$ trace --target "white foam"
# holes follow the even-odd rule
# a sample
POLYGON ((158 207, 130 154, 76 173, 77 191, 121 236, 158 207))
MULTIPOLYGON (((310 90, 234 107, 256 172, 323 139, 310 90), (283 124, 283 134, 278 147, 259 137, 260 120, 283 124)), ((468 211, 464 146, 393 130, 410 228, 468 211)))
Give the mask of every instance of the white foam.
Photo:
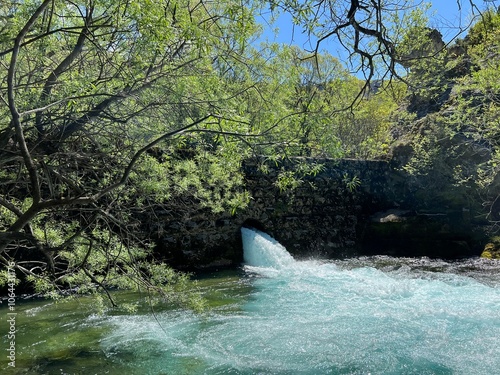
POLYGON ((284 246, 283 246, 271 236, 263 232, 247 228, 242 228, 241 230, 243 243, 244 259, 246 265, 256 267, 266 267, 280 269, 293 265, 295 262, 294 258, 290 255, 284 246))

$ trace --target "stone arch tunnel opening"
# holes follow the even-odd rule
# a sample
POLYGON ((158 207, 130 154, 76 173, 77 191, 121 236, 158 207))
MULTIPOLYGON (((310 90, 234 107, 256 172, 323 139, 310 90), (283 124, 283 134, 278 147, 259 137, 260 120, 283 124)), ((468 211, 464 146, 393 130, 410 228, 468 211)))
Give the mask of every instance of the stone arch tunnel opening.
POLYGON ((268 233, 265 227, 261 222, 256 219, 248 219, 246 220, 245 220, 241 226, 241 227, 245 228, 256 229, 260 231, 268 233))

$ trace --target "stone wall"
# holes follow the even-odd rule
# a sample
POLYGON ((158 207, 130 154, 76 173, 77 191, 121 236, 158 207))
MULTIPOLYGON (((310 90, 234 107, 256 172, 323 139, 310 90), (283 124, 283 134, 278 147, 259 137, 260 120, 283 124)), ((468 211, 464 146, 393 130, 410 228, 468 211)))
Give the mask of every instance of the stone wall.
POLYGON ((158 252, 174 266, 187 269, 236 265, 242 262, 241 226, 248 226, 263 230, 272 235, 296 257, 321 257, 326 258, 350 256, 358 254, 422 255, 452 257, 472 254, 477 251, 472 243, 476 239, 463 233, 472 233, 468 219, 469 213, 462 202, 434 202, 431 210, 424 204, 433 193, 407 176, 398 168, 386 161, 306 159, 304 161, 324 164, 324 170, 314 176, 308 177, 293 191, 281 192, 274 184, 280 168, 293 168, 294 161, 276 166, 267 173, 261 172, 258 167, 260 160, 250 160, 245 163, 246 187, 251 192, 252 200, 248 207, 235 215, 215 215, 206 210, 189 210, 173 213, 157 213, 162 224, 158 232, 158 252), (361 183, 357 188, 351 191, 346 184, 345 176, 349 178, 356 176, 361 183))

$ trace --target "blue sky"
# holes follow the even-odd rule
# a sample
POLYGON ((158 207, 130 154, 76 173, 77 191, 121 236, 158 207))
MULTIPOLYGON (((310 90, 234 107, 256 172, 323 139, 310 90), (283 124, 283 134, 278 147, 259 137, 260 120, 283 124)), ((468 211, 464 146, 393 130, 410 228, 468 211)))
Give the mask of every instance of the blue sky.
POLYGON ((460 0, 461 5, 461 9, 458 8, 457 0, 435 0, 429 2, 433 5, 430 12, 431 22, 431 26, 440 30, 446 40, 448 40, 456 35, 460 26, 466 27, 470 22, 472 17, 476 17, 479 15, 478 8, 481 11, 490 6, 500 2, 496 1, 472 0, 478 9, 472 9, 469 0, 460 0))
MULTIPOLYGON (((445 41, 448 41, 456 36, 460 27, 464 27, 468 25, 472 16, 471 11, 470 0, 459 0, 461 6, 460 10, 456 0, 435 0, 426 2, 431 3, 431 8, 428 13, 430 20, 430 26, 439 29, 443 35, 445 41)), ((300 27, 294 27, 290 15, 282 15, 272 27, 279 29, 279 34, 275 37, 271 32, 267 31, 263 34, 270 41, 275 41, 281 43, 296 45, 306 49, 313 49, 307 39, 302 33, 300 27)), ((487 5, 500 5, 500 1, 472 0, 480 10, 484 10, 487 5)), ((329 45, 327 48, 330 52, 335 55, 335 51, 330 51, 334 46, 329 45)), ((476 9, 475 16, 479 15, 476 9)))

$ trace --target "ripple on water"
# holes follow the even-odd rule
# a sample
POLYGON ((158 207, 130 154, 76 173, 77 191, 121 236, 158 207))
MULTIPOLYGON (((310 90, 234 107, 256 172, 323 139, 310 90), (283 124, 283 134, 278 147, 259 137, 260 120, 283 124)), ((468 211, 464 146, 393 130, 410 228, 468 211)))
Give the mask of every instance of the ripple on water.
POLYGON ((183 372, 184 366, 191 366, 193 373, 214 374, 223 373, 246 374, 319 374, 493 374, 500 367, 500 352, 498 341, 500 334, 500 291, 494 283, 484 283, 486 273, 483 262, 447 263, 443 261, 398 259, 379 257, 331 263, 311 262, 296 262, 278 270, 271 267, 246 267, 248 278, 253 286, 252 292, 239 302, 239 310, 215 311, 203 317, 184 312, 166 312, 157 317, 163 329, 156 320, 146 316, 113 317, 114 332, 101 342, 102 349, 111 357, 124 361, 141 361, 143 368, 183 372))

